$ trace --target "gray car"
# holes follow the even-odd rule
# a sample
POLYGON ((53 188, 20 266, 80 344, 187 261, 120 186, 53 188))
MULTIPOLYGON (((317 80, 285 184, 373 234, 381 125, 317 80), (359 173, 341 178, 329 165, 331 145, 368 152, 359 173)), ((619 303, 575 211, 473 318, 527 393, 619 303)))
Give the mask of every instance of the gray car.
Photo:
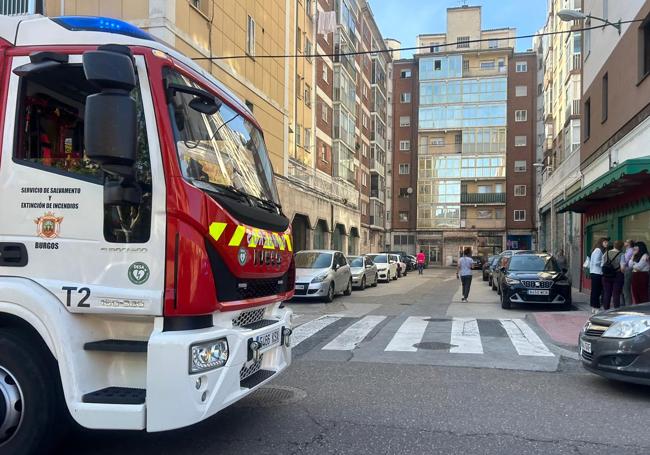
POLYGON ((352 277, 348 263, 343 253, 339 251, 329 250, 307 250, 298 252, 295 256, 296 272, 295 297, 320 299, 326 302, 331 302, 336 294, 341 292, 345 295, 350 295, 352 291, 352 277))
POLYGON ((597 314, 591 317, 580 333, 580 343, 579 350, 583 366, 589 371, 610 379, 645 385, 650 385, 650 303, 645 303, 597 314))
POLYGON ((347 258, 350 265, 352 276, 352 282, 354 286, 362 290, 369 286, 377 287, 378 277, 377 267, 372 260, 367 256, 350 256, 347 258))

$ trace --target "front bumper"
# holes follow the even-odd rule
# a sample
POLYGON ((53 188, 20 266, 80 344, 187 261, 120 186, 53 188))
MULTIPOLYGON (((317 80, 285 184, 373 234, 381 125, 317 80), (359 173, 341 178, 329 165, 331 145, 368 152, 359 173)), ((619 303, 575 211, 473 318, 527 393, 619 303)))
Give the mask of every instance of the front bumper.
POLYGON ((294 297, 305 298, 318 298, 318 299, 326 297, 328 292, 331 281, 327 280, 319 283, 303 282, 296 282, 295 286, 295 290, 294 297))
POLYGON ((364 276, 364 274, 363 274, 355 276, 356 275, 352 275, 352 285, 355 287, 360 287, 364 276))
POLYGON ((378 280, 388 281, 388 270, 378 270, 377 274, 378 276, 378 280))
POLYGON ((580 341, 579 352, 583 367, 593 373, 610 379, 650 386, 650 353, 647 352, 650 345, 650 336, 644 334, 628 339, 616 339, 590 336, 586 336, 583 331, 580 335, 580 341), (591 354, 583 349, 584 342, 591 343, 591 354))
POLYGON ((549 291, 548 295, 532 295, 528 293, 529 290, 538 291, 538 289, 530 289, 519 286, 511 287, 504 291, 509 301, 513 303, 549 304, 564 304, 570 301, 570 288, 564 289, 553 288, 540 291, 548 291, 549 291))
POLYGON ((279 303, 267 309, 263 320, 268 324, 258 328, 232 327, 232 313, 218 313, 214 314, 214 326, 206 329, 168 332, 162 331, 162 323, 157 322, 153 333, 149 341, 147 358, 146 431, 162 431, 184 427, 202 421, 247 395, 276 376, 291 364, 290 338, 285 340, 281 334, 280 344, 263 353, 257 362, 251 358, 250 342, 258 336, 279 330, 282 335, 283 328, 291 328, 292 311, 286 308, 280 308, 279 303), (193 374, 189 373, 189 349, 192 344, 226 337, 229 347, 229 358, 224 368, 193 374), (254 377, 257 372, 265 372, 254 377))

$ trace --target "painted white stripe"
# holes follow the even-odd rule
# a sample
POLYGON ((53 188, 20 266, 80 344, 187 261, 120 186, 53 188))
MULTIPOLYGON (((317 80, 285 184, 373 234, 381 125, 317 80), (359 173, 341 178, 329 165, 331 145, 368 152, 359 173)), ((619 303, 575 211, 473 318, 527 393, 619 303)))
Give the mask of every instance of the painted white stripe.
POLYGON ((477 320, 472 318, 453 318, 450 343, 453 346, 449 349, 451 353, 478 354, 483 354, 483 349, 478 326, 477 320))
POLYGON ((323 350, 354 350, 374 328, 385 319, 385 316, 374 316, 366 316, 349 327, 323 348, 323 350))
POLYGON ((502 325, 506 331, 511 341, 519 355, 554 357, 554 356, 545 345, 535 332, 521 319, 499 319, 502 325))
POLYGON ((301 325, 294 329, 291 338, 291 343, 292 347, 295 347, 305 340, 331 324, 341 319, 339 316, 331 316, 327 315, 316 319, 301 325))
POLYGON ((386 348, 385 351, 416 352, 418 350, 414 345, 421 342, 423 336, 428 324, 424 317, 408 317, 400 327, 395 334, 386 348))

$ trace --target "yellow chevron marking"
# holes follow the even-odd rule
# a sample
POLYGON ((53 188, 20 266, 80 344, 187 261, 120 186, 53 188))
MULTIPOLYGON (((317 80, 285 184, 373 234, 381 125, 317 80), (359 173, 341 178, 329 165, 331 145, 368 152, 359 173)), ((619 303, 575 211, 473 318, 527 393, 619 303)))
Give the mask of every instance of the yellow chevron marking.
POLYGON ((273 236, 276 240, 278 247, 281 251, 284 251, 285 249, 284 242, 281 236, 278 234, 274 232, 273 235, 273 236))
POLYGON ((227 225, 226 223, 215 222, 210 225, 209 230, 210 235, 214 238, 215 241, 218 241, 223 233, 227 225))
POLYGON ((287 250, 291 252, 293 251, 292 248, 291 239, 289 234, 284 234, 284 238, 286 242, 287 248, 287 250))
POLYGON ((249 244, 248 243, 249 248, 253 248, 257 246, 260 238, 260 232, 258 229, 254 229, 251 234, 249 244))
POLYGON ((271 249, 275 250, 277 248, 276 247, 273 241, 273 237, 271 232, 265 231, 263 232, 264 238, 264 244, 263 248, 266 249, 271 249))
POLYGON ((246 232, 246 230, 244 226, 237 226, 237 227, 229 243, 229 246, 234 246, 236 247, 240 245, 243 238, 246 232))

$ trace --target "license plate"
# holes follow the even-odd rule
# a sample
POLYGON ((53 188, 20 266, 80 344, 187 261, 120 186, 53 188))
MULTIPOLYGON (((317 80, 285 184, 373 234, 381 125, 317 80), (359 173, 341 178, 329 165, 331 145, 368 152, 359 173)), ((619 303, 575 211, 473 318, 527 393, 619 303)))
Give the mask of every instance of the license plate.
POLYGON ((549 290, 528 290, 528 294, 531 295, 548 296, 549 294, 549 290))
POLYGON ((303 290, 307 287, 305 285, 301 284, 296 284, 295 287, 296 290, 303 290))
POLYGON ((259 335, 254 339, 260 344, 260 352, 265 351, 274 347, 280 343, 280 333, 281 329, 278 329, 271 332, 265 334, 259 335))
POLYGON ((589 354, 593 353, 592 352, 592 347, 590 342, 582 341, 581 342, 581 347, 583 351, 589 354))

